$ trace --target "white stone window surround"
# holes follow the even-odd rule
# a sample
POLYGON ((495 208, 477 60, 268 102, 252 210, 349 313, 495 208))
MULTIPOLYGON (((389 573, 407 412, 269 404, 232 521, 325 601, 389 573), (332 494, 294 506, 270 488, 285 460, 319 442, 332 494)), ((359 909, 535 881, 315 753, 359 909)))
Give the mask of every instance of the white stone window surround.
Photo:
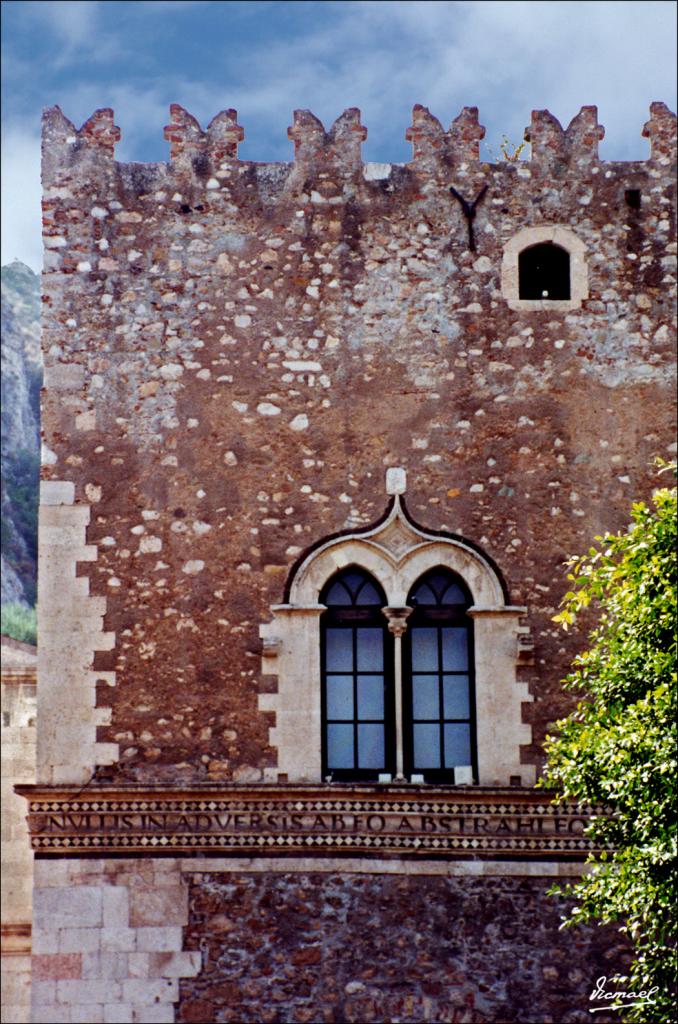
POLYGON ((501 292, 510 309, 517 311, 546 311, 563 312, 581 308, 582 301, 589 298, 588 279, 588 269, 586 261, 586 246, 570 228, 564 225, 543 225, 545 226, 524 228, 511 238, 504 247, 501 271, 501 292), (519 256, 521 252, 535 245, 549 242, 555 244, 568 252, 570 259, 570 290, 571 296, 569 300, 528 300, 519 298, 519 256))
POLYGON ((313 549, 294 570, 287 603, 272 606, 272 621, 261 626, 263 673, 278 676, 277 692, 259 694, 259 709, 276 712, 276 724, 270 730, 270 746, 277 748, 278 766, 265 772, 268 781, 277 781, 280 774, 289 783, 321 782, 321 696, 320 617, 326 608, 317 601, 325 582, 340 569, 355 564, 373 575, 385 590, 391 619, 397 619, 412 586, 426 570, 443 565, 462 577, 474 598, 468 614, 474 619, 475 678, 479 784, 507 786, 518 776, 524 787, 535 783, 535 767, 521 763, 520 746, 532 743, 531 726, 522 721, 521 704, 532 700, 526 683, 518 682, 516 671, 526 631, 519 623, 527 608, 507 604, 500 576, 490 561, 463 539, 427 532, 409 519, 397 493, 387 517, 371 529, 333 538, 313 549))

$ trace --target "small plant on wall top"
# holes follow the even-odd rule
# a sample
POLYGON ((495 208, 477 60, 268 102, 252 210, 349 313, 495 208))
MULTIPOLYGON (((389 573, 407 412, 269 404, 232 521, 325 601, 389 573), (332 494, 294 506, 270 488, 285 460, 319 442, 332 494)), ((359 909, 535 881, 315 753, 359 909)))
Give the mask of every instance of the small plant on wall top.
POLYGON ((504 133, 500 146, 500 151, 504 159, 508 162, 517 162, 520 158, 525 148, 528 144, 528 140, 524 138, 519 145, 514 145, 504 133))
POLYGON ((522 141, 518 144, 514 144, 506 134, 502 134, 499 146, 499 153, 495 152, 491 147, 487 147, 493 162, 500 163, 502 160, 509 163, 514 163, 519 162, 525 149, 529 144, 527 138, 523 137, 522 141))

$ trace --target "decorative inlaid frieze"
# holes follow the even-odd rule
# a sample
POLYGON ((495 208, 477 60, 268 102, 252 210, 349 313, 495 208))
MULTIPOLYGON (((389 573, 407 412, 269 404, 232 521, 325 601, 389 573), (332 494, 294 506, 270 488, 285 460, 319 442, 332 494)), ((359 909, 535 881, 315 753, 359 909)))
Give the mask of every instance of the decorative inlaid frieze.
POLYGON ((128 789, 75 791, 71 789, 22 786, 16 788, 29 801, 28 821, 33 851, 43 854, 106 853, 208 852, 263 853, 341 852, 439 856, 452 859, 489 856, 516 859, 554 855, 582 859, 593 849, 584 832, 591 816, 602 809, 565 804, 553 805, 546 793, 483 788, 431 790, 427 787, 400 787, 246 786, 227 785, 218 787, 186 790, 128 789))

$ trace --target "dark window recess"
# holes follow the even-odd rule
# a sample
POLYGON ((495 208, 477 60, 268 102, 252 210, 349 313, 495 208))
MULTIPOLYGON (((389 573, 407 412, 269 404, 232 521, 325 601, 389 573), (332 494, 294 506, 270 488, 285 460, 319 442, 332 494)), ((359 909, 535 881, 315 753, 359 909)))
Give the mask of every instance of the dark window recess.
POLYGON ((467 612, 472 603, 471 595, 461 579, 445 568, 437 568, 424 574, 410 592, 406 603, 413 608, 403 640, 403 748, 405 775, 421 774, 427 782, 454 783, 454 767, 472 767, 473 777, 477 780, 477 766, 472 621, 467 612))
POLYGON ((638 189, 630 189, 625 191, 625 201, 628 207, 635 210, 639 210, 641 207, 641 191, 638 189))
POLYGON ((393 678, 393 640, 381 610, 386 604, 384 592, 376 581, 359 567, 349 567, 331 578, 320 595, 320 603, 328 606, 321 619, 322 697, 322 746, 323 776, 338 780, 376 780, 380 773, 395 773, 395 728, 393 678))
POLYGON ((570 281, 570 257, 566 250, 552 243, 541 243, 523 250, 519 255, 519 298, 529 300, 566 300, 571 298, 570 281))

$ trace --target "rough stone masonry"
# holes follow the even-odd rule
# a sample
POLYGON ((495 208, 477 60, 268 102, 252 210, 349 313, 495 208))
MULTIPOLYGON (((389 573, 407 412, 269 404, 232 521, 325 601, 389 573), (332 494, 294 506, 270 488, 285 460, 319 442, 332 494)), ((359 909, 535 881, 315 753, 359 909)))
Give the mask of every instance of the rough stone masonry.
MULTIPOLYGON (((650 141, 647 161, 601 163, 596 108, 584 107, 565 131, 546 110, 532 113, 529 159, 488 164, 478 158, 483 130, 475 108, 465 108, 446 132, 425 107, 414 107, 407 165, 362 163, 360 111, 347 109, 328 131, 309 111, 294 112, 294 162, 265 164, 237 159, 243 132, 232 109, 218 114, 205 131, 181 106, 171 107, 169 163, 120 165, 113 156, 120 134, 110 110, 98 110, 78 131, 56 107, 45 113, 43 144, 44 219, 43 334, 45 369, 39 587, 38 785, 70 788, 81 804, 107 786, 131 801, 138 785, 181 799, 189 789, 280 784, 275 713, 260 699, 284 692, 262 664, 275 607, 284 604, 294 566, 326 538, 377 524, 386 511, 385 470, 406 470, 408 515, 426 532, 463 539, 497 569, 508 607, 534 645, 534 658, 521 657, 516 638, 496 652, 499 675, 516 670, 527 742, 516 741, 515 760, 534 774, 548 725, 571 706, 559 683, 583 638, 563 633, 551 622, 564 589, 565 558, 588 548, 596 534, 624 527, 632 500, 649 497, 656 481, 653 459, 672 454, 675 266, 675 114, 655 102, 642 132, 650 141), (524 298, 518 281, 521 252, 549 242, 568 253, 570 297, 524 298)), ((623 970, 625 961, 614 933, 560 934, 546 890, 553 876, 571 873, 572 863, 366 855, 360 858, 284 855, 165 857, 151 857, 37 860, 33 1020, 49 1021, 271 1020, 527 1021, 537 1005, 541 1020, 588 1020, 588 994, 598 975, 623 970)))
POLYGON ((292 164, 238 161, 243 131, 231 110, 217 114, 206 131, 180 106, 171 107, 169 164, 118 164, 113 155, 120 134, 110 110, 98 110, 78 132, 57 107, 45 113, 43 153, 44 211, 43 341, 45 363, 41 597, 41 696, 51 713, 38 740, 39 782, 84 782, 103 763, 115 776, 138 781, 256 780, 277 758, 267 741, 271 715, 257 710, 257 692, 271 684, 261 674, 259 628, 282 597, 289 568, 310 545, 331 534, 374 522, 385 511, 384 468, 407 468, 409 512, 428 529, 450 529, 482 547, 503 572, 513 604, 527 606, 536 662, 525 676, 535 701, 523 708, 534 734, 521 758, 535 764, 547 725, 567 707, 559 684, 580 638, 566 636, 550 621, 565 587, 563 560, 588 547, 595 535, 625 523, 631 500, 650 494, 655 455, 668 457, 672 438, 672 320, 675 283, 674 115, 657 102, 645 127, 651 157, 642 163, 600 162, 596 108, 584 107, 565 132, 546 110, 532 114, 530 161, 480 163, 477 109, 465 108, 446 133, 426 108, 414 107, 409 165, 362 164, 359 150, 366 133, 356 109, 345 110, 328 133, 309 111, 294 112, 292 164), (502 289, 502 254, 518 232, 545 227, 570 230, 583 246, 589 294, 579 303, 512 309, 502 289), (464 212, 449 187, 471 201, 487 188, 476 209, 472 252, 464 212))

